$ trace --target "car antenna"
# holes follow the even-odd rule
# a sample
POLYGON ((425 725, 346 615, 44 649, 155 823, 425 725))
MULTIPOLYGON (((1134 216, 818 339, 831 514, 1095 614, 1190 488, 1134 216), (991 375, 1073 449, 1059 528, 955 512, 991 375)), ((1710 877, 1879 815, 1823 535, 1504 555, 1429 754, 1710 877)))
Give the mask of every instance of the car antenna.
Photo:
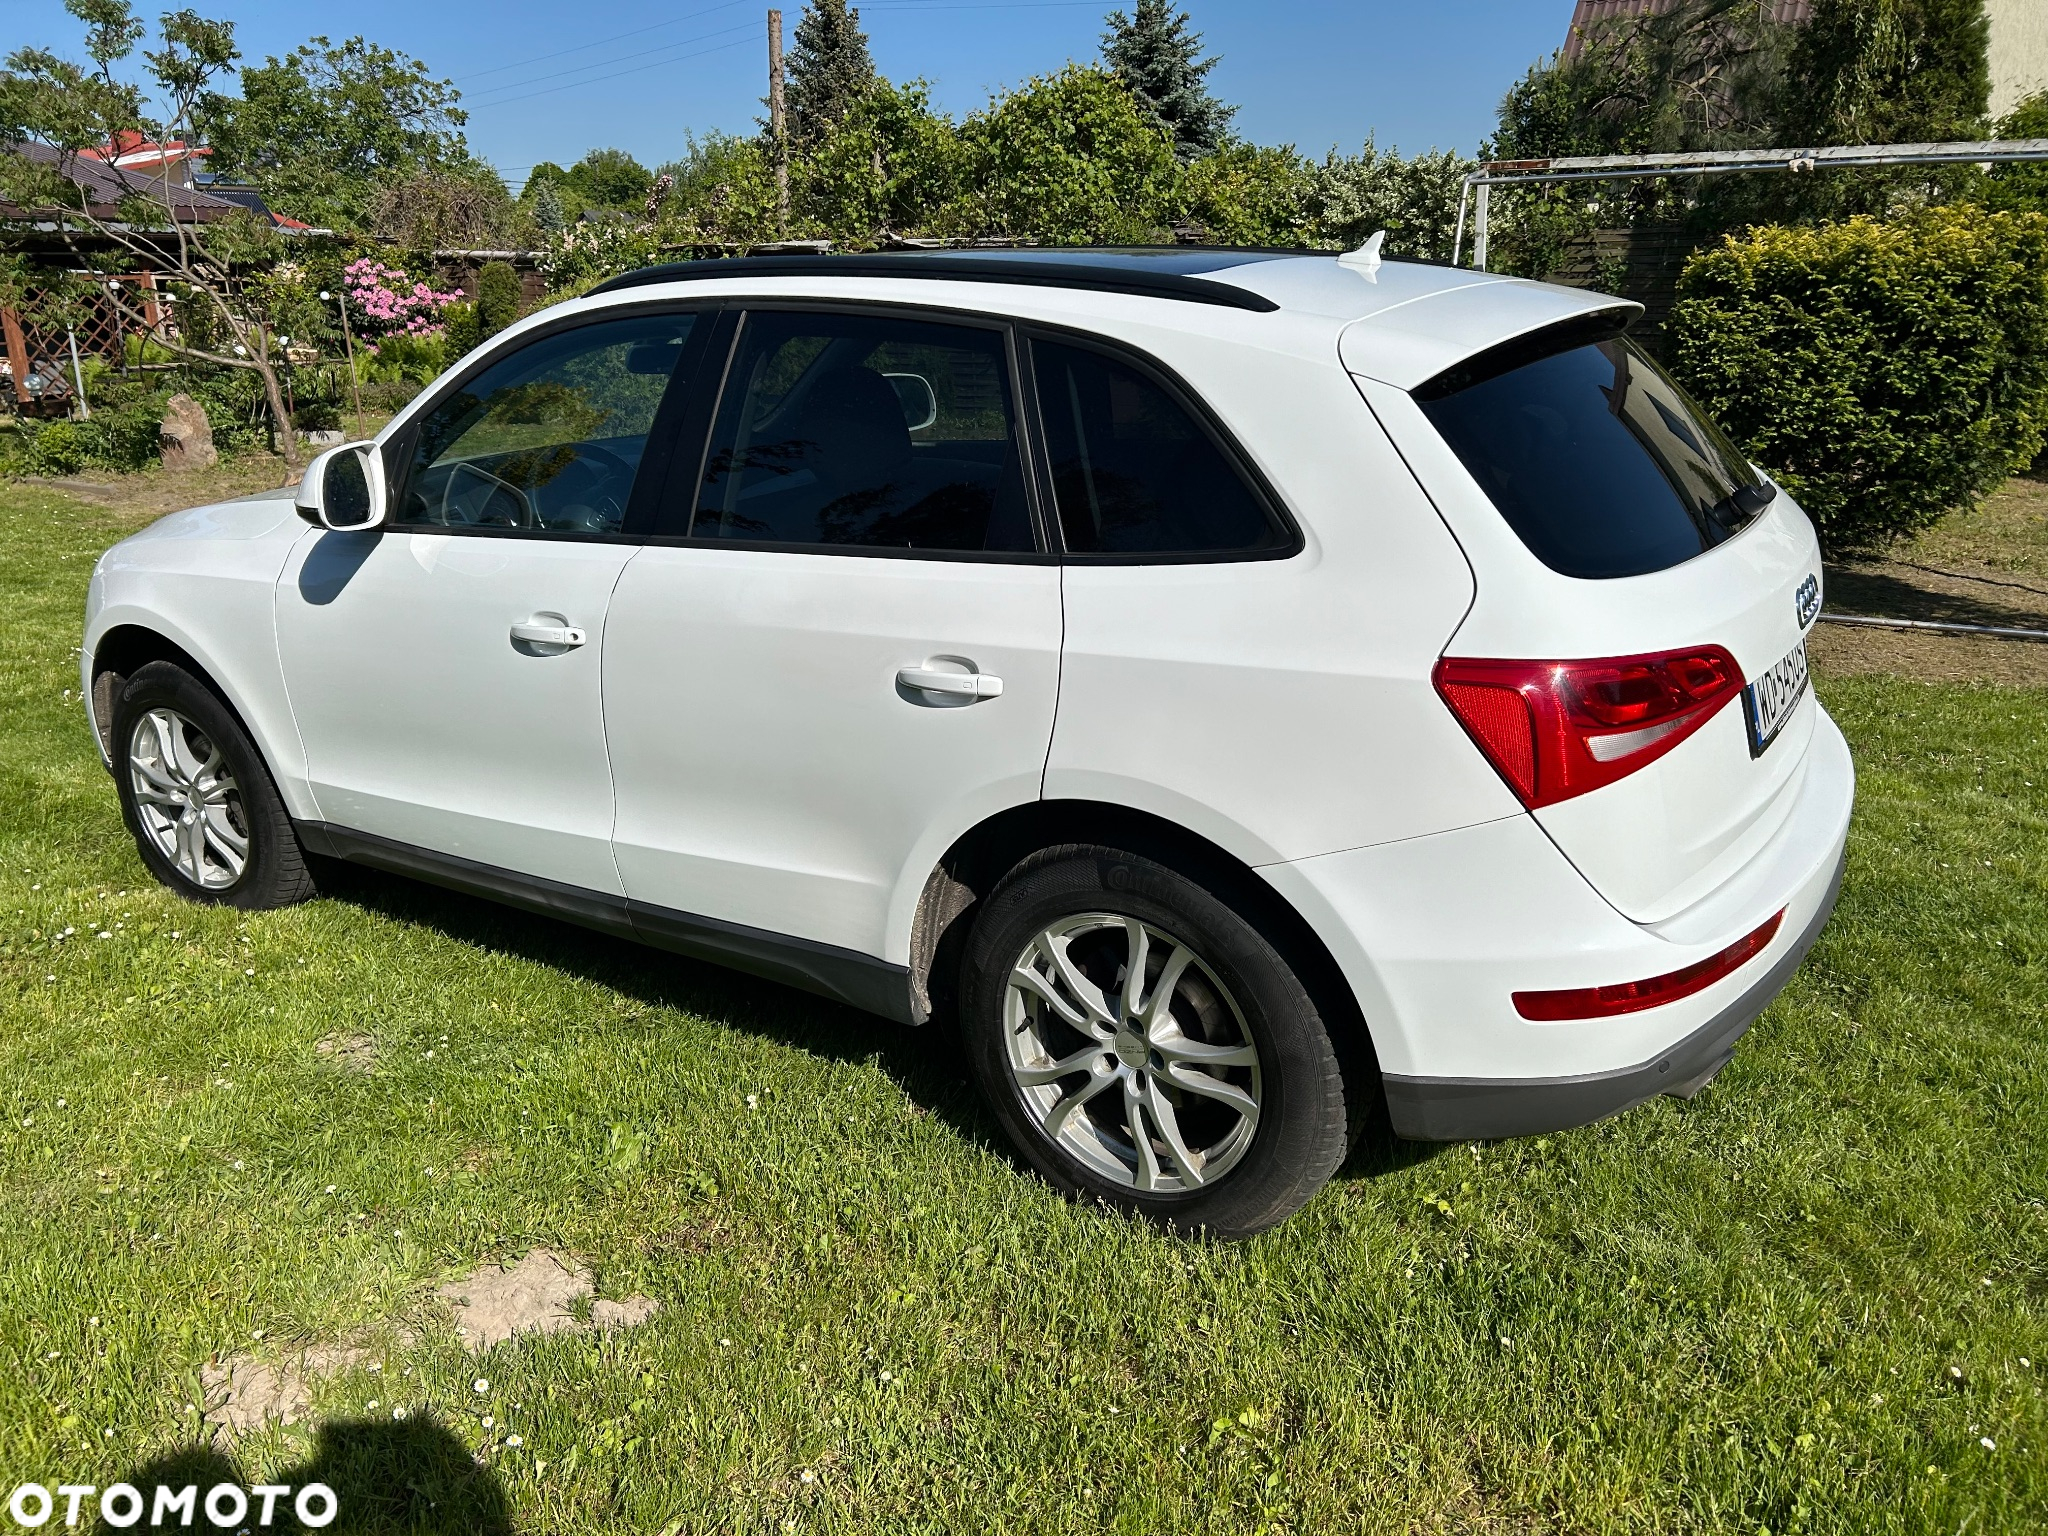
POLYGON ((1382 264, 1381 249, 1386 236, 1386 230, 1377 231, 1356 250, 1343 253, 1337 258, 1341 264, 1357 268, 1369 275, 1375 274, 1382 264))

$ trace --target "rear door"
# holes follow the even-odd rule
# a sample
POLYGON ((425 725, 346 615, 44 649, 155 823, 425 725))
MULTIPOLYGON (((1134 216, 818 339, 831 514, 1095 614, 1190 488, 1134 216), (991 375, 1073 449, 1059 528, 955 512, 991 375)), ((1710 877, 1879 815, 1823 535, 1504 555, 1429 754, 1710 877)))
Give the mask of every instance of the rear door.
POLYGON ((1486 353, 1410 393, 1365 379, 1360 385, 1472 558, 1478 585, 1473 610, 1448 649, 1451 657, 1565 662, 1654 656, 1713 646, 1732 654, 1746 684, 1691 734, 1639 770, 1534 812, 1562 851, 1617 908, 1640 922, 1661 921, 1704 897, 1756 855, 1783 823, 1796 798, 1819 713, 1805 678, 1804 639, 1820 607, 1819 549, 1811 525, 1789 497, 1768 483, 1651 359, 1610 324, 1593 323, 1486 353))
POLYGON ((678 463, 664 531, 624 573, 610 607, 604 705, 617 795, 616 857, 638 922, 670 940, 720 924, 906 964, 910 915, 927 876, 953 838, 989 814, 1039 796, 1058 688, 1061 618, 1059 563, 1042 551, 1025 464, 1009 335, 1005 326, 892 311, 754 308, 740 320, 701 465, 678 463))

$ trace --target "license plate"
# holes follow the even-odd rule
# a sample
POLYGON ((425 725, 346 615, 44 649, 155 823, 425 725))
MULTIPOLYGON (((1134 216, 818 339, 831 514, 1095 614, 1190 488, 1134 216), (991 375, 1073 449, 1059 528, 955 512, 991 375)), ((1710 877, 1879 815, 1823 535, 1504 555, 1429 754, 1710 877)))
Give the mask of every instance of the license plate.
POLYGON ((1752 758, 1759 757, 1767 750, 1794 712, 1809 684, 1808 664, 1804 636, 1792 651, 1745 687, 1742 698, 1752 758))

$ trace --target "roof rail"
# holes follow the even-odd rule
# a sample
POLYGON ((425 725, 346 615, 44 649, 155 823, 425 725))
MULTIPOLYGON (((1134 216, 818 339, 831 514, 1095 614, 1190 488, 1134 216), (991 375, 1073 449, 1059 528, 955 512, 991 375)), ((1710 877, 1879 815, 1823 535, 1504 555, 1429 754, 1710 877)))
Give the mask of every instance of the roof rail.
POLYGON ((1165 272, 1150 272, 1117 266, 1015 258, 953 257, 918 252, 898 254, 835 254, 727 258, 655 265, 612 278, 589 291, 594 295, 655 284, 734 277, 791 276, 875 277, 999 283, 1113 292, 1269 312, 1281 308, 1275 301, 1235 285, 1165 272))

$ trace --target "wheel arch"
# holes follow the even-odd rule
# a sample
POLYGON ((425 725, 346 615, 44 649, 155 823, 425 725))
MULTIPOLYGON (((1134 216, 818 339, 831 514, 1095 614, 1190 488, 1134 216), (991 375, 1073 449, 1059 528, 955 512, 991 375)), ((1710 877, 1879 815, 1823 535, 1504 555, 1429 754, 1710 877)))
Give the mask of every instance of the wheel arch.
POLYGON ((138 622, 124 621, 111 624, 99 634, 92 647, 87 698, 91 726, 106 764, 114 765, 113 702, 129 677, 151 662, 165 661, 183 668, 222 703, 255 747, 274 783, 282 790, 285 783, 275 755, 263 734, 252 726, 250 714, 214 665, 189 645, 157 628, 138 622))
POLYGON ((1294 968, 1322 1012, 1348 1071, 1363 1068, 1371 1097, 1379 1093, 1376 1058, 1369 1025, 1353 989, 1328 945, 1307 919, 1251 865, 1209 839, 1164 817, 1115 803, 1072 799, 1032 801, 991 815, 957 839, 930 872, 917 905, 910 941, 910 984, 913 1013, 920 1020, 957 1011, 957 977, 962 949, 981 902, 1008 871, 1040 849, 1074 843, 1113 847, 1150 858, 1204 884, 1253 923, 1294 968))
POLYGON ((246 731, 247 723, 206 667, 187 648, 158 631, 139 624, 125 623, 112 626, 99 637, 92 653, 88 696, 92 727, 100 745, 103 761, 113 761, 112 706, 126 680, 150 662, 162 660, 178 665, 211 689, 236 715, 246 731))

